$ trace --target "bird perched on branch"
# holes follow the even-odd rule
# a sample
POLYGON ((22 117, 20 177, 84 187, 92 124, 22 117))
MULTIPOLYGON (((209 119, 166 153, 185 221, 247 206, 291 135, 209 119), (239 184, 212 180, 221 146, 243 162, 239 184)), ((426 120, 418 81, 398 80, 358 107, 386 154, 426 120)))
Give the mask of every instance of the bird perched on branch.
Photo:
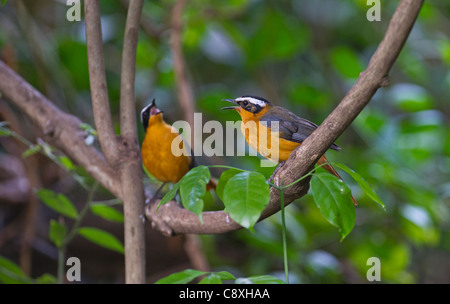
MULTIPOLYGON (((232 109, 238 112, 242 118, 241 130, 249 146, 250 146, 263 156, 277 163, 286 161, 290 155, 318 126, 308 120, 299 117, 285 108, 274 105, 266 99, 260 97, 247 95, 233 99, 222 99, 233 103, 237 106, 226 107, 221 109, 232 109), (279 149, 272 149, 273 144, 279 149), (264 139, 265 143, 261 144, 264 139)), ((317 164, 320 165, 329 172, 342 180, 342 179, 335 169, 329 164, 325 154, 318 160, 317 164)), ((338 151, 342 148, 333 143, 329 149, 338 151)), ((353 204, 357 205, 356 201, 352 195, 353 204)))
MULTIPOLYGON (((172 143, 180 134, 175 128, 165 122, 163 118, 163 111, 157 108, 155 102, 154 98, 151 103, 141 111, 141 121, 145 130, 145 137, 141 148, 142 160, 145 167, 152 176, 163 183, 153 196, 155 197, 166 183, 176 183, 192 168, 197 166, 193 155, 187 155, 185 142, 181 141, 179 147, 184 153, 177 156, 172 153, 172 143)), ((215 189, 216 183, 211 179, 207 186, 207 190, 215 189)))

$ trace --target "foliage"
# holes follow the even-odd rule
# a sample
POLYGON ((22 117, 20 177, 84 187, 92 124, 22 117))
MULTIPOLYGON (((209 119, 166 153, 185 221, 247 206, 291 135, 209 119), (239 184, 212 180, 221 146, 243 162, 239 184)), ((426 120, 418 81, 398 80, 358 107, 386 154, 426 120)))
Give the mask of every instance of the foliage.
MULTIPOLYGON (((391 85, 378 91, 370 103, 337 142, 343 148, 340 153, 328 152, 327 157, 340 172, 346 172, 344 179, 359 203, 350 233, 340 240, 349 228, 335 228, 316 205, 314 191, 286 208, 285 220, 290 283, 323 283, 366 282, 367 259, 374 256, 381 259, 382 283, 448 282, 448 274, 442 271, 447 264, 450 247, 449 220, 450 184, 448 179, 450 164, 450 137, 448 97, 450 93, 450 46, 448 20, 450 5, 447 0, 426 2, 406 44, 389 76, 391 85)), ((383 35, 397 2, 381 1, 382 22, 367 22, 367 1, 248 1, 214 1, 193 0, 186 6, 183 16, 182 45, 196 102, 196 111, 201 112, 204 120, 232 121, 238 119, 237 113, 221 111, 221 99, 250 94, 261 95, 305 118, 320 123, 344 95, 367 64, 383 35)), ((3 60, 8 60, 23 77, 61 108, 85 121, 86 142, 96 145, 91 110, 83 22, 66 22, 64 5, 49 1, 1 1, 0 14, 0 52, 3 60), (53 12, 51 22, 47 19, 49 10, 53 12), (13 55, 4 51, 13 48, 13 55)), ((226 268, 236 278, 267 274, 283 278, 282 220, 276 215, 256 224, 248 221, 254 232, 245 229, 219 236, 202 236, 206 254, 214 272, 203 274, 211 281, 223 280, 217 273, 226 268)), ((174 1, 145 1, 143 16, 153 30, 155 35, 142 31, 139 37, 137 60, 137 111, 155 97, 169 122, 184 118, 178 103, 169 39, 170 13, 174 1)), ((119 121, 119 71, 125 10, 119 1, 101 1, 108 85, 114 121, 119 121)), ((225 187, 233 177, 244 172, 258 172, 269 178, 273 169, 261 168, 258 157, 198 158, 199 163, 207 165, 219 163, 235 168, 223 172, 209 165, 210 175, 219 179, 217 197, 224 202, 225 187)), ((38 140, 31 140, 23 157, 45 154, 77 180, 85 192, 92 188, 93 182, 84 172, 58 151, 38 140)), ((71 233, 69 222, 53 219, 50 239, 57 245, 71 233)), ((23 275, 21 270, 2 258, 0 262, 0 277, 6 270, 16 282, 38 282, 23 275)), ((203 204, 202 210, 224 209, 217 201, 202 196, 200 190, 192 206, 203 204)), ((121 217, 93 203, 89 209, 100 217, 119 222, 121 217)), ((324 183, 337 184, 333 178, 318 175, 312 181, 311 188, 323 188, 324 183)), ((0 124, 0 137, 11 136, 10 129, 0 124)), ((174 198, 181 185, 177 183, 165 198, 174 198)), ((69 196, 81 192, 74 186, 60 194, 69 196)), ((27 127, 24 138, 34 138, 33 128, 27 127)), ((54 182, 46 180, 44 189, 50 189, 54 182)), ((143 140, 144 130, 139 126, 139 140, 143 140)), ((155 260, 164 262, 166 251, 155 260)), ((0 254, 5 255, 10 252, 2 247, 0 254)), ((173 269, 173 265, 165 263, 165 269, 173 269)), ((0 146, 0 153, 6 153, 6 147, 0 146)), ((0 214, 7 214, 2 205, 0 214)), ((17 256, 10 253, 11 261, 17 256)))
MULTIPOLYGON (((59 253, 57 278, 47 273, 35 280, 31 279, 22 272, 19 267, 12 262, 0 256, 0 261, 3 265, 0 268, 0 282, 5 283, 62 283, 63 266, 66 248, 76 235, 80 235, 96 245, 124 254, 124 248, 121 242, 112 234, 104 230, 92 227, 79 227, 89 209, 94 214, 106 220, 123 223, 123 214, 110 206, 102 203, 92 203, 93 196, 99 184, 96 181, 89 189, 87 201, 83 209, 79 213, 71 201, 66 195, 47 189, 39 189, 36 193, 37 197, 48 207, 61 215, 74 220, 74 224, 70 229, 62 222, 51 219, 49 225, 49 239, 58 249, 59 253)), ((14 137, 26 145, 28 145, 28 149, 21 156, 25 158, 40 152, 65 169, 76 180, 85 188, 87 185, 86 180, 77 173, 77 169, 70 160, 65 156, 58 156, 54 154, 54 148, 42 141, 36 145, 31 143, 27 140, 13 131, 7 128, 7 122, 0 122, 0 135, 6 137, 14 137)), ((96 134, 95 130, 90 127, 90 134, 96 134)), ((86 129, 86 126, 81 127, 86 129)))
POLYGON ((197 282, 200 284, 221 284, 225 281, 230 281, 234 280, 235 284, 280 284, 284 282, 275 277, 267 275, 247 277, 248 278, 236 278, 230 273, 226 271, 214 272, 208 272, 190 269, 186 269, 186 270, 172 274, 155 282, 155 284, 185 284, 190 282, 198 278, 203 276, 203 278, 197 282))

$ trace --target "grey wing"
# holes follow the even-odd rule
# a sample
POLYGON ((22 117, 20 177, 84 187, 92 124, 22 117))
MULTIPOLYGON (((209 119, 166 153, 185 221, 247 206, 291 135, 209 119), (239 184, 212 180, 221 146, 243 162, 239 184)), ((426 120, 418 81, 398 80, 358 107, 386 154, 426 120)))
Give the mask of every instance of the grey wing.
MULTIPOLYGON (((273 122, 277 121, 279 124, 279 130, 281 138, 295 142, 302 143, 314 130, 318 128, 318 125, 308 120, 299 117, 291 112, 279 107, 275 107, 270 114, 264 116, 260 121, 267 123, 267 126, 270 127, 274 126, 273 122), (284 120, 283 117, 287 117, 284 120)), ((337 151, 340 150, 339 146, 333 143, 330 148, 337 151)))

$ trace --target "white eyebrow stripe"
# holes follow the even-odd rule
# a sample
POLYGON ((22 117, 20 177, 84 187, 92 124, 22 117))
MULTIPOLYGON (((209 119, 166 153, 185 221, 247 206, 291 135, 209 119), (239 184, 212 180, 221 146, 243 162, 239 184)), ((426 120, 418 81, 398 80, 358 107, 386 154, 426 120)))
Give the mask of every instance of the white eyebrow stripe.
POLYGON ((263 101, 255 98, 249 97, 240 97, 235 100, 237 101, 242 101, 247 100, 251 103, 259 106, 264 107, 266 103, 263 101))
POLYGON ((140 118, 142 124, 143 122, 143 115, 146 110, 152 105, 150 104, 148 105, 142 109, 140 113, 140 118))

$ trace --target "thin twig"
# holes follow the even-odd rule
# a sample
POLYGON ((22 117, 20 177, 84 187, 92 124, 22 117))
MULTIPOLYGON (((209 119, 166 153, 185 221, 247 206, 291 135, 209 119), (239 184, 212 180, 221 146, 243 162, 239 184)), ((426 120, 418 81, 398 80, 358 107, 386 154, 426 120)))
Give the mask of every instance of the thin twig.
POLYGON ((282 236, 283 260, 284 261, 285 281, 288 285, 289 283, 289 275, 288 266, 287 245, 286 230, 285 215, 285 211, 284 192, 284 188, 282 185, 282 181, 280 180, 279 184, 277 189, 280 191, 280 206, 281 210, 282 236))
POLYGON ((63 275, 65 256, 67 248, 69 244, 78 233, 78 229, 90 208, 95 193, 98 187, 98 182, 95 182, 89 191, 87 197, 86 202, 75 221, 69 232, 65 237, 61 245, 58 249, 58 255, 57 278, 57 282, 62 285, 63 279, 63 275))

